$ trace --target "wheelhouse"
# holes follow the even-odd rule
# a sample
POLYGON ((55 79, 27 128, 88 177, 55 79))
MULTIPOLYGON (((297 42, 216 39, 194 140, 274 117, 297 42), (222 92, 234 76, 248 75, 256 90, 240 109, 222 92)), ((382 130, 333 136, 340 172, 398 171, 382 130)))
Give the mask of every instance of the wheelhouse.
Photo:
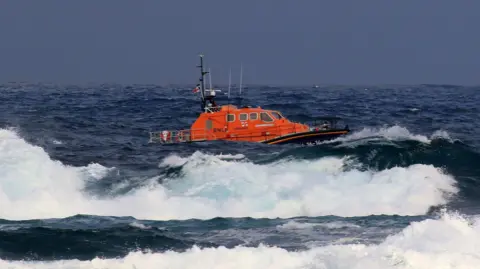
POLYGON ((279 111, 268 110, 258 109, 240 109, 237 111, 228 111, 226 115, 226 123, 233 123, 238 121, 240 122, 269 123, 273 123, 279 120, 283 119, 288 121, 288 119, 283 116, 279 111))

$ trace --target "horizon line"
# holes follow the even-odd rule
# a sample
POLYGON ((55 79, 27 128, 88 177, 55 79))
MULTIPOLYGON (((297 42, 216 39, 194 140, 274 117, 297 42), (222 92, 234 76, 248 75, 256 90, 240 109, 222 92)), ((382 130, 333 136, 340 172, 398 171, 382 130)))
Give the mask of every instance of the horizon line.
MULTIPOLYGON (((314 86, 323 87, 329 87, 334 86, 339 87, 351 87, 368 86, 372 87, 385 86, 430 86, 453 87, 480 87, 480 84, 463 84, 441 83, 427 83, 429 82, 421 83, 307 83, 303 84, 261 83, 246 83, 242 82, 242 87, 276 87, 309 87, 313 88, 314 86)), ((132 82, 128 83, 124 82, 101 82, 97 81, 75 82, 65 82, 43 81, 9 81, 5 82, 0 82, 0 86, 15 84, 34 85, 60 85, 64 86, 101 85, 117 85, 121 86, 142 85, 146 85, 164 87, 180 86, 185 87, 195 86, 196 82, 182 83, 160 83, 138 82, 132 82)), ((228 87, 228 83, 212 83, 212 86, 223 87, 228 87)), ((239 86, 239 83, 231 83, 231 85, 239 86)))

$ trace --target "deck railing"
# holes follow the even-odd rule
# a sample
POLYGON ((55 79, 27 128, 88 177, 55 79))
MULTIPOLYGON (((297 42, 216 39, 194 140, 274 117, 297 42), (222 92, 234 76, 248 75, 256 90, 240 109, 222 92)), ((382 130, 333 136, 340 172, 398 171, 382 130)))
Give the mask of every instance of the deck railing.
POLYGON ((150 136, 149 143, 153 143, 157 142, 170 144, 171 143, 180 143, 198 141, 212 140, 216 139, 215 134, 211 131, 204 129, 196 129, 192 130, 188 129, 182 130, 169 130, 149 132, 150 136))

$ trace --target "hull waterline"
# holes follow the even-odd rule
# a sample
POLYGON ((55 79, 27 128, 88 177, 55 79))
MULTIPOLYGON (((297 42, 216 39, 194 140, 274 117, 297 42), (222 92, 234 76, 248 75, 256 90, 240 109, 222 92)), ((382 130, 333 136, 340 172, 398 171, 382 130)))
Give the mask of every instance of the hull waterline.
POLYGON ((273 145, 272 144, 305 144, 325 141, 332 140, 345 135, 351 131, 345 129, 343 130, 335 130, 317 131, 313 131, 301 133, 296 133, 268 140, 262 143, 273 145))

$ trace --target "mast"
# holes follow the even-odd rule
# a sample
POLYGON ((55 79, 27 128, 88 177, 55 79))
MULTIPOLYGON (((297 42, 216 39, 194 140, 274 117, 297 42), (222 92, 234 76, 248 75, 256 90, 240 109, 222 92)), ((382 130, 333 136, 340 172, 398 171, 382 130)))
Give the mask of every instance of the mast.
POLYGON ((200 83, 201 92, 202 106, 202 111, 204 111, 206 105, 205 96, 205 87, 204 78, 206 74, 208 74, 209 73, 204 71, 203 60, 203 56, 201 53, 200 58, 200 65, 196 67, 199 67, 201 72, 200 83))

